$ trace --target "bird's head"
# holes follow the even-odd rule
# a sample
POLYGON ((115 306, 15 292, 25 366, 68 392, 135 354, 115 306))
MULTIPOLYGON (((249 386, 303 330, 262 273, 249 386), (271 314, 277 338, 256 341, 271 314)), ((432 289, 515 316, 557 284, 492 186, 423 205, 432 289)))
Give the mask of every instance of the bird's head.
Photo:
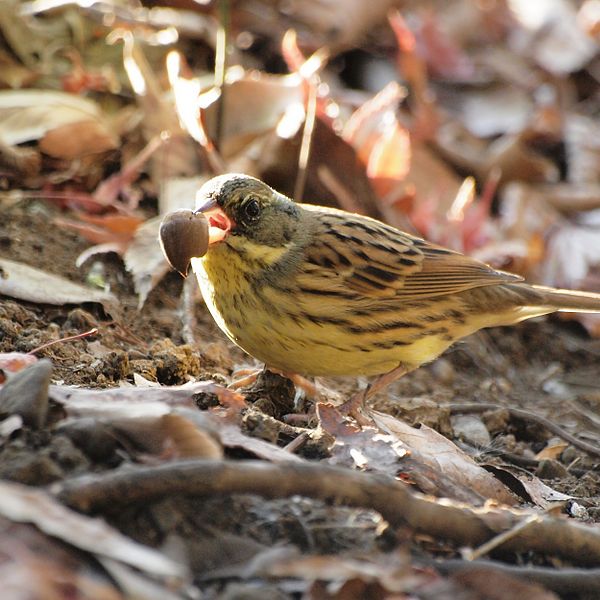
POLYGON ((277 192, 258 179, 244 174, 227 174, 212 178, 201 187, 196 196, 196 213, 203 213, 209 223, 209 246, 228 239, 231 244, 236 244, 236 238, 260 246, 279 247, 288 245, 298 229, 301 209, 292 200, 277 192))

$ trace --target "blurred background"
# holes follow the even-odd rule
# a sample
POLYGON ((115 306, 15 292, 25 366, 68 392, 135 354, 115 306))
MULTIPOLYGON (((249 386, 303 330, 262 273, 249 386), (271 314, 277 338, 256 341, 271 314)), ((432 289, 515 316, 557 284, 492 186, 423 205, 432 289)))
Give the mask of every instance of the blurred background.
MULTIPOLYGON (((97 251, 119 252, 137 281, 143 268, 126 252, 148 217, 191 204, 199 182, 217 172, 242 171, 259 177, 298 200, 337 206, 369 214, 545 284, 598 290, 596 268, 600 255, 600 160, 598 112, 600 2, 501 0, 434 2, 335 0, 123 2, 3 1, 0 19, 0 208, 25 199, 41 199, 61 208, 55 227, 73 229, 98 246, 79 259, 81 264, 97 251)), ((151 276, 155 282, 166 269, 157 255, 151 276)), ((596 333, 596 319, 584 319, 591 332, 596 333)), ((136 285, 143 301, 150 288, 136 285)))

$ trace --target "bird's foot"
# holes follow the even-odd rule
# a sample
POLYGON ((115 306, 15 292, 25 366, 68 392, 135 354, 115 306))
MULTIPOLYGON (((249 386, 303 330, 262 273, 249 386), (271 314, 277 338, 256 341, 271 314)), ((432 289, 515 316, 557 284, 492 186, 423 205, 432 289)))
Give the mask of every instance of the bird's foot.
POLYGON ((349 399, 336 407, 336 410, 345 416, 350 416, 362 427, 374 425, 374 421, 363 412, 366 410, 366 401, 369 395, 369 386, 364 389, 357 392, 349 399))

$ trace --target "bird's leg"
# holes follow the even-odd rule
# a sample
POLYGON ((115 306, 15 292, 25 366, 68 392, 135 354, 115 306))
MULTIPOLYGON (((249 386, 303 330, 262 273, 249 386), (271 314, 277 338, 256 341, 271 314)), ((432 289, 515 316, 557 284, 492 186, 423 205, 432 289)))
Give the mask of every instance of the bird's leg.
POLYGON ((230 383, 228 387, 233 389, 237 389, 248 386, 254 383, 257 379, 260 374, 263 370, 262 368, 258 369, 242 369, 236 373, 236 379, 230 383))
POLYGON ((319 392, 316 385, 314 381, 311 381, 305 377, 297 374, 291 373, 281 373, 286 377, 292 381, 296 387, 301 389, 306 395, 309 398, 315 399, 319 396, 319 392))
POLYGON ((369 398, 406 374, 414 369, 414 367, 408 367, 402 364, 386 373, 379 376, 363 390, 357 392, 347 401, 337 407, 339 411, 352 417, 361 425, 365 425, 372 424, 361 412, 369 398))

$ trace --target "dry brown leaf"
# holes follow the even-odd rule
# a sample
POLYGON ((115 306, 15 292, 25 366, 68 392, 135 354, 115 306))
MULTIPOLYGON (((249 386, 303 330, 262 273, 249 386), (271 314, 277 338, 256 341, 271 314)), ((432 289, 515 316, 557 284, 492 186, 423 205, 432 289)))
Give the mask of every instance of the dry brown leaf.
POLYGON ((115 136, 96 120, 84 120, 74 123, 69 123, 55 127, 47 132, 39 142, 40 150, 49 156, 69 160, 80 158, 89 154, 96 154, 116 149, 118 145, 115 136))
POLYGON ((474 174, 481 181, 485 181, 493 171, 499 170, 501 174, 501 182, 520 180, 530 182, 558 182, 559 174, 558 167, 549 159, 529 148, 526 138, 526 132, 515 134, 506 134, 488 144, 471 134, 459 123, 450 121, 439 129, 435 140, 436 148, 445 158, 458 167, 474 174))
MULTIPOLYGON (((65 227, 76 231, 87 240, 97 244, 112 245, 116 248, 121 249, 120 254, 123 253, 134 236, 143 219, 134 215, 116 214, 108 214, 100 216, 91 215, 87 215, 83 213, 77 213, 78 218, 83 222, 60 218, 55 218, 54 223, 61 227, 65 227)), ((89 249, 85 251, 88 257, 97 252, 90 253, 89 249)), ((77 263, 82 264, 81 259, 77 259, 77 263)))
POLYGON ((179 414, 169 414, 161 417, 162 430, 164 434, 172 443, 177 457, 192 458, 223 459, 223 450, 221 446, 213 436, 208 432, 199 428, 196 424, 179 414))
POLYGON ((441 240, 447 229, 447 220, 446 216, 457 196, 462 185, 462 181, 451 168, 434 153, 429 147, 422 144, 414 144, 411 149, 412 155, 410 170, 406 178, 406 185, 413 187, 415 198, 413 205, 410 209, 410 218, 413 225, 423 236, 433 241, 441 240))
POLYGON ((486 465, 486 469, 492 473, 498 473, 498 478, 502 481, 512 490, 526 501, 531 503, 545 510, 548 510, 558 505, 564 505, 565 502, 573 499, 573 496, 568 495, 555 490, 547 485, 536 476, 522 469, 508 465, 496 466, 498 465, 486 465))
POLYGON ((562 453, 569 445, 568 443, 563 441, 559 441, 552 444, 549 444, 535 455, 535 459, 539 461, 545 459, 555 459, 559 458, 562 453))
POLYGON ((36 303, 58 305, 94 302, 101 304, 107 312, 117 314, 117 299, 110 293, 83 286, 70 281, 62 277, 45 272, 25 264, 0 258, 0 293, 7 296, 36 303))
MULTIPOLYGON (((35 79, 37 75, 34 71, 16 62, 12 56, 1 48, 0 51, 0 87, 5 88, 18 89, 28 87, 35 79)), ((0 18, 0 28, 2 25, 0 18)))
MULTIPOLYGON (((220 150, 223 157, 228 158, 238 154, 258 137, 278 128, 288 137, 292 136, 286 128, 293 124, 296 130, 303 121, 304 113, 303 79, 298 75, 271 75, 256 71, 245 73, 238 68, 230 68, 224 92, 224 108, 220 150)), ((213 103, 203 111, 209 134, 214 140, 217 124, 217 106, 213 103)))
POLYGON ((158 233, 162 219, 160 215, 147 221, 137 229, 134 236, 128 244, 123 256, 126 268, 132 275, 135 289, 138 296, 138 306, 142 307, 151 291, 170 269, 162 251, 158 239, 158 233))
POLYGON ((447 31, 445 27, 445 20, 440 12, 429 10, 422 13, 417 23, 416 34, 419 44, 419 49, 424 56, 432 76, 451 81, 470 81, 475 77, 476 67, 472 58, 459 44, 453 37, 451 31, 447 31))
POLYGON ((6 145, 14 145, 31 141, 39 141, 43 151, 54 157, 71 159, 116 148, 118 144, 118 139, 113 132, 106 118, 94 102, 74 95, 61 92, 31 89, 16 91, 0 90, 0 138, 6 145))
POLYGON ((215 414, 210 414, 208 417, 218 433, 218 437, 223 445, 228 448, 240 448, 260 458, 273 462, 302 462, 304 459, 273 444, 267 442, 258 438, 250 437, 242 433, 238 425, 230 423, 226 418, 220 417, 215 414))
POLYGON ((196 408, 193 398, 194 394, 202 393, 213 394, 226 397, 243 398, 240 394, 210 381, 199 381, 177 386, 166 386, 146 388, 126 387, 119 387, 100 390, 94 390, 65 386, 51 385, 49 392, 51 398, 63 404, 69 415, 82 417, 111 418, 155 417, 164 415, 169 413, 173 407, 181 407, 196 408))
POLYGON ((361 0, 344 0, 342 11, 338 0, 294 0, 285 5, 285 10, 275 10, 274 4, 280 6, 273 0, 261 0, 253 4, 240 3, 235 15, 239 28, 246 28, 263 36, 279 41, 284 31, 292 28, 297 31, 302 45, 314 48, 326 45, 336 52, 353 47, 379 24, 384 23, 387 12, 396 2, 392 0, 372 0, 368 4, 361 0))
POLYGON ((65 589, 76 598, 100 600, 125 600, 123 594, 95 563, 95 560, 47 535, 28 524, 16 523, 0 516, 0 549, 3 559, 0 569, 0 579, 2 583, 2 596, 7 600, 42 598, 46 600, 65 600, 65 589))
MULTIPOLYGON (((108 414, 97 420, 99 426, 110 429, 112 436, 122 441, 127 448, 133 446, 138 453, 144 453, 144 460, 148 461, 148 455, 152 455, 151 461, 157 458, 162 461, 180 458, 204 458, 217 460, 223 458, 223 451, 218 439, 218 433, 211 428, 211 422, 203 415, 186 408, 171 409, 164 404, 165 414, 156 414, 124 416, 119 409, 113 411, 113 417, 108 414)), ((151 413, 159 412, 158 402, 151 413)), ((122 393, 123 399, 127 398, 127 393, 122 393)), ((130 448, 130 453, 135 452, 130 448)))
POLYGON ((371 415, 378 427, 383 431, 398 438, 409 450, 416 460, 424 462, 454 481, 473 490, 482 496, 488 498, 493 498, 502 503, 512 505, 516 502, 514 497, 507 488, 449 440, 429 427, 423 425, 418 429, 411 427, 389 415, 375 411, 371 411, 371 415))
POLYGON ((366 165, 375 143, 381 135, 385 125, 385 120, 389 118, 390 112, 395 122, 394 113, 400 102, 406 97, 406 90, 395 82, 391 82, 379 92, 356 109, 347 121, 342 131, 342 137, 356 149, 358 156, 366 165))
POLYGON ((64 506, 43 490, 4 481, 0 481, 0 514, 9 519, 18 522, 31 523, 47 534, 60 539, 80 549, 114 559, 159 577, 169 577, 182 578, 185 574, 185 567, 180 563, 173 561, 157 551, 137 543, 123 535, 99 519, 94 519, 75 512, 64 506))

